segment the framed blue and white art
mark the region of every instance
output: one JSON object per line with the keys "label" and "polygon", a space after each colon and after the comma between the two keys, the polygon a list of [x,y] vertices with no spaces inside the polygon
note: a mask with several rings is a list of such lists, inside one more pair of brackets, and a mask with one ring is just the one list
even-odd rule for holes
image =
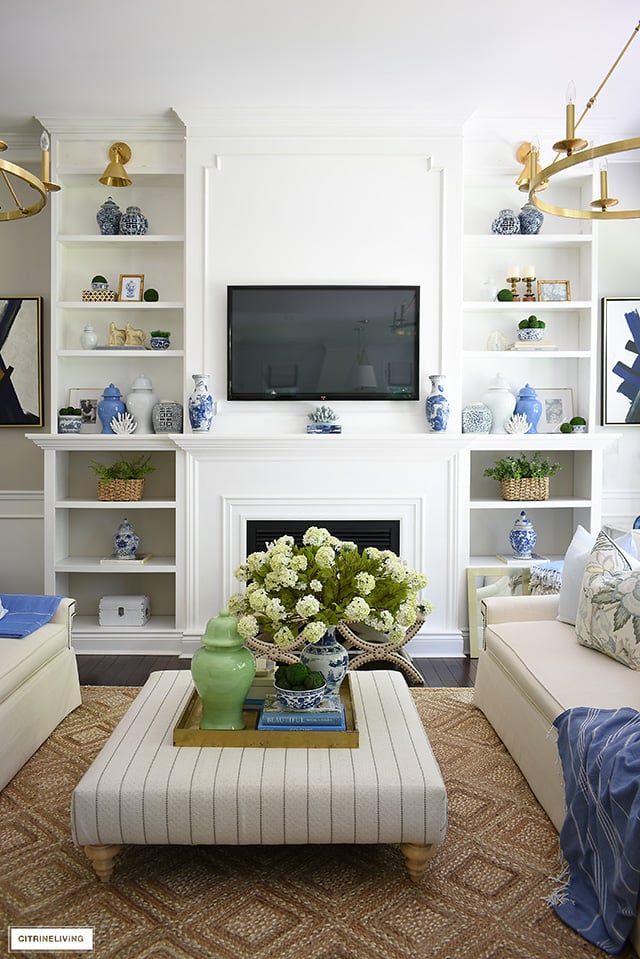
{"label": "framed blue and white art", "polygon": [[640,424],[640,298],[616,298],[602,298],[602,395],[601,424],[606,425]]}

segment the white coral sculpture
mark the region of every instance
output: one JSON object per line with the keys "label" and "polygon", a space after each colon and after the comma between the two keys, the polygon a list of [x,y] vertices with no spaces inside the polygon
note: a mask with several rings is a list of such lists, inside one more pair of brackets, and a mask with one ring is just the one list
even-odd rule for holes
{"label": "white coral sculpture", "polygon": [[530,425],[526,415],[524,414],[514,414],[504,423],[504,428],[507,433],[516,434],[523,434],[527,432]]}
{"label": "white coral sculpture", "polygon": [[134,432],[137,427],[137,423],[133,416],[130,413],[126,412],[124,413],[120,413],[113,417],[110,422],[111,429],[117,434],[129,434]]}
{"label": "white coral sculpture", "polygon": [[308,417],[312,422],[320,424],[329,424],[337,421],[338,417],[334,410],[331,407],[323,405],[316,408],[313,412],[308,414]]}

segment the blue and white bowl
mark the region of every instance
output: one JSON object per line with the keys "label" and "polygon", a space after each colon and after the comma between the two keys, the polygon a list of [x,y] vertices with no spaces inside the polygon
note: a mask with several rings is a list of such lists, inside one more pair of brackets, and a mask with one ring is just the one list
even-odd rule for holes
{"label": "blue and white bowl", "polygon": [[307,690],[290,690],[279,687],[274,682],[274,688],[278,701],[286,708],[294,710],[301,710],[316,707],[320,704],[325,695],[326,689],[326,684],[315,689]]}
{"label": "blue and white bowl", "polygon": [[150,339],[150,344],[152,349],[157,350],[164,350],[169,349],[170,345],[170,340],[168,337],[152,336]]}
{"label": "blue and white bowl", "polygon": [[518,330],[518,339],[522,341],[538,341],[542,340],[544,332],[544,328],[526,328]]}
{"label": "blue and white bowl", "polygon": [[58,416],[58,432],[67,434],[74,433],[80,433],[82,422],[82,415],[74,415],[62,414]]}

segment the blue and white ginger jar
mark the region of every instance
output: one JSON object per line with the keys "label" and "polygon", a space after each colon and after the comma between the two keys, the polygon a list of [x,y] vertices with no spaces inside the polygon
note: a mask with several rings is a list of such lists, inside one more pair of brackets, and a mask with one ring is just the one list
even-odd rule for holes
{"label": "blue and white ginger jar", "polygon": [[520,559],[530,559],[537,539],[536,533],[531,522],[527,517],[524,509],[514,523],[509,535],[509,540],[514,556]]}
{"label": "blue and white ginger jar", "polygon": [[508,235],[519,234],[521,230],[520,220],[514,211],[510,209],[502,209],[494,220],[491,229],[494,234]]}
{"label": "blue and white ginger jar", "polygon": [[122,214],[120,209],[112,198],[110,196],[100,207],[96,215],[96,219],[102,235],[114,235],[118,234]]}
{"label": "blue and white ginger jar", "polygon": [[428,425],[431,431],[438,432],[442,432],[446,431],[448,425],[450,410],[450,403],[444,393],[444,389],[441,382],[445,377],[439,374],[429,376],[432,386],[432,390],[426,400],[426,417]]}
{"label": "blue and white ginger jar", "polygon": [[119,227],[119,233],[122,235],[143,235],[147,233],[148,227],[148,220],[141,212],[139,207],[135,206],[129,206],[121,217]]}
{"label": "blue and white ginger jar", "polygon": [[209,432],[212,426],[214,415],[214,402],[208,388],[209,374],[193,374],[194,389],[188,401],[188,410],[191,427],[194,432]]}
{"label": "blue and white ginger jar", "polygon": [[531,235],[538,234],[544,220],[544,214],[531,203],[527,202],[522,207],[518,216],[520,227],[521,234]]}
{"label": "blue and white ginger jar", "polygon": [[483,403],[473,403],[464,407],[462,413],[462,433],[490,433],[492,425],[492,411]]}
{"label": "blue and white ginger jar", "polygon": [[120,525],[113,538],[114,552],[117,558],[121,560],[126,560],[135,559],[137,550],[140,543],[140,539],[135,533],[127,518],[125,518]]}

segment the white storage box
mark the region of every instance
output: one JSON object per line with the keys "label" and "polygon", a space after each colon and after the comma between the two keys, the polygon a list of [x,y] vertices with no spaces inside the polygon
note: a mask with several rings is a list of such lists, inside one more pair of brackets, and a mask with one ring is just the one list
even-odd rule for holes
{"label": "white storage box", "polygon": [[150,601],[148,596],[142,595],[116,595],[112,596],[104,596],[100,599],[99,608],[99,626],[136,627],[144,625],[150,617]]}

